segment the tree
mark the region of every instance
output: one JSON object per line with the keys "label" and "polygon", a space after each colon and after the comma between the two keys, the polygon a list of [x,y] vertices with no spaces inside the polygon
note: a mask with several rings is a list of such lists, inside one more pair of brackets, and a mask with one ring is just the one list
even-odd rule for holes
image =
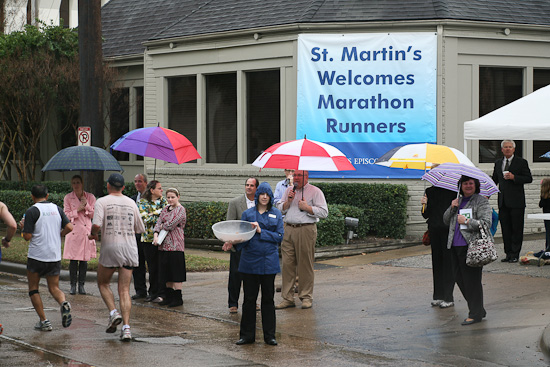
{"label": "tree", "polygon": [[[76,140],[76,131],[78,126],[80,89],[79,81],[78,35],[76,30],[67,28],[39,23],[39,28],[27,25],[23,31],[0,36],[0,111],[0,173],[4,179],[11,179],[11,167],[16,171],[20,181],[35,180],[37,167],[44,165],[40,152],[40,139],[49,124],[55,124],[58,132],[55,142],[57,149],[61,149],[63,133],[66,132]],[[105,88],[118,77],[108,65],[103,64]]]}

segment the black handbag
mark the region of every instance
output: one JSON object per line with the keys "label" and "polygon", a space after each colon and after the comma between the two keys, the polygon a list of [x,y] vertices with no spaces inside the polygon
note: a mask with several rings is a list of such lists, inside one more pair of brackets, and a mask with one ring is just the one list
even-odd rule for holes
{"label": "black handbag", "polygon": [[471,267],[481,267],[490,263],[494,261],[498,258],[497,252],[493,241],[491,237],[486,234],[486,230],[481,221],[479,225],[481,237],[476,239],[469,244],[466,256],[466,264]]}

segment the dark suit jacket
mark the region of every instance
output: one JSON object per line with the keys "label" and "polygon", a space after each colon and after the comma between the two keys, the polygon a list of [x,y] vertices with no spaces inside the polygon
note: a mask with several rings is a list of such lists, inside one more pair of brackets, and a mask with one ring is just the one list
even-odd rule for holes
{"label": "dark suit jacket", "polygon": [[243,194],[233,199],[229,202],[228,209],[226,217],[226,220],[241,220],[242,214],[242,213],[248,209],[245,195]]}
{"label": "dark suit jacket", "polygon": [[532,175],[526,160],[515,155],[510,165],[509,171],[515,175],[514,180],[506,180],[504,179],[502,167],[504,158],[498,159],[495,163],[494,170],[492,176],[493,181],[499,186],[498,203],[498,207],[500,208],[504,206],[508,208],[524,208],[526,205],[525,199],[524,184],[532,182]]}

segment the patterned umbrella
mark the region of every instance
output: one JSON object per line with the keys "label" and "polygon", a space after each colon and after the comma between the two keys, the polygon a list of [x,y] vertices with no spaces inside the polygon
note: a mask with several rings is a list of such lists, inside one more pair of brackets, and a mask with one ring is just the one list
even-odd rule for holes
{"label": "patterned umbrella", "polygon": [[41,171],[117,171],[122,172],[124,171],[118,162],[110,153],[103,149],[91,146],[72,146],[64,149],[55,154],[46,164]]}
{"label": "patterned umbrella", "polygon": [[341,151],[329,144],[305,139],[283,142],[275,144],[265,150],[252,164],[253,165],[262,168],[275,168],[314,171],[332,171],[355,170],[353,166]]}
{"label": "patterned umbrella", "polygon": [[450,190],[455,192],[459,192],[458,183],[462,175],[480,180],[480,194],[484,196],[490,196],[498,192],[499,192],[497,186],[491,178],[480,169],[462,164],[448,163],[444,163],[424,174],[421,179],[431,182],[434,186]]}
{"label": "patterned umbrella", "polygon": [[539,157],[541,158],[545,158],[550,159],[550,151],[548,152],[547,152],[544,154]]}
{"label": "patterned umbrella", "polygon": [[377,160],[376,164],[388,167],[397,168],[424,170],[431,169],[433,164],[439,164],[448,162],[459,163],[474,167],[474,165],[463,153],[456,149],[442,145],[431,144],[427,143],[410,144],[394,148],[383,155]]}
{"label": "patterned umbrella", "polygon": [[190,141],[183,135],[173,130],[157,126],[137,129],[131,131],[125,134],[111,145],[111,149],[162,160],[167,162],[179,164],[201,158],[201,157]]}

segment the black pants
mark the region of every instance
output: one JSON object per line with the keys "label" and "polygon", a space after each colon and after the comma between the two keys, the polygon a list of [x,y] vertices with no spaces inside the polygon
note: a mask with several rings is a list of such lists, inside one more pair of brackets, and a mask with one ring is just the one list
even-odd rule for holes
{"label": "black pants", "polygon": [[139,266],[133,269],[133,275],[134,287],[136,294],[145,296],[147,295],[146,276],[145,256],[143,248],[144,246],[140,239],[141,235],[137,235],[136,238],[138,248]]}
{"label": "black pants", "polygon": [[260,275],[256,274],[249,274],[241,273],[243,280],[244,299],[240,329],[240,338],[251,340],[255,340],[256,322],[256,304],[259,291],[261,287],[261,312],[264,340],[268,339],[275,338],[276,326],[276,321],[274,299],[274,284],[275,274]]}
{"label": "black pants", "polygon": [[430,228],[429,231],[431,248],[433,284],[433,300],[442,300],[446,302],[454,302],[453,294],[455,281],[452,266],[452,259],[451,250],[447,249],[448,233],[448,227],[440,228]]}
{"label": "black pants", "polygon": [[159,278],[158,255],[158,246],[155,246],[151,243],[143,242],[143,248],[146,262],[149,273],[149,287],[148,294],[154,298],[161,295],[161,291],[164,291],[164,285],[159,289]]}
{"label": "black pants", "polygon": [[486,312],[483,305],[482,271],[482,267],[471,267],[466,264],[466,254],[468,246],[462,246],[454,247],[451,248],[452,254],[452,258],[453,270],[457,284],[467,302],[469,310],[469,314],[468,317],[476,320],[480,320],[486,316]]}
{"label": "black pants", "polygon": [[507,258],[519,258],[522,247],[524,224],[524,218],[525,208],[515,208],[499,207],[499,219],[500,219],[504,248]]}
{"label": "black pants", "polygon": [[238,270],[240,259],[241,252],[237,251],[235,252],[231,251],[230,256],[230,264],[228,284],[228,307],[238,307],[238,303],[242,281],[242,277]]}

